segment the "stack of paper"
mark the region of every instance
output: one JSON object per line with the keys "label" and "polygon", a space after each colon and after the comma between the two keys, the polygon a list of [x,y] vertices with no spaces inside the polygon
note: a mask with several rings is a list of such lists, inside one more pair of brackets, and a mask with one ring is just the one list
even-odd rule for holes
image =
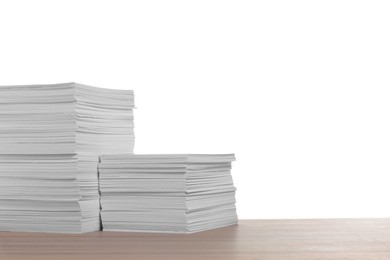
{"label": "stack of paper", "polygon": [[134,102],[132,91],[116,90],[96,88],[74,83],[50,85],[10,86],[0,87],[0,231],[81,232],[100,230],[99,213],[99,197],[97,171],[98,156],[102,153],[123,152],[132,153],[134,145],[133,122],[133,112]]}
{"label": "stack of paper", "polygon": [[103,230],[118,231],[167,232],[180,232],[189,233],[231,225],[237,223],[235,203],[235,188],[233,184],[231,173],[231,163],[235,158],[233,154],[200,155],[196,154],[172,155],[149,155],[115,154],[110,155],[102,155],[99,167],[99,181],[101,196],[101,213]]}

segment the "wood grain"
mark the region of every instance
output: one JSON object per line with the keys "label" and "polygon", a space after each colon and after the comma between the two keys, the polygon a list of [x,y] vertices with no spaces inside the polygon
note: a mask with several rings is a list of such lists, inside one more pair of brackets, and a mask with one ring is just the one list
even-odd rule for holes
{"label": "wood grain", "polygon": [[145,259],[168,259],[172,260],[181,259],[245,259],[297,260],[316,259],[373,259],[377,260],[390,259],[390,219],[319,219],[315,220],[241,220],[238,225],[189,235],[104,232],[96,232],[78,235],[0,232],[0,260],[49,259],[71,259],[75,260],[84,259],[100,260]]}

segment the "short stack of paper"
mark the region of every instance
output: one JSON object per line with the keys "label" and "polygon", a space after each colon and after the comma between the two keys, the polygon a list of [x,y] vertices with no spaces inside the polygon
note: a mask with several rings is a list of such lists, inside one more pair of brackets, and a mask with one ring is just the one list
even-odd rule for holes
{"label": "short stack of paper", "polygon": [[99,215],[100,210],[97,172],[98,156],[102,153],[124,152],[132,153],[134,145],[133,122],[133,112],[134,102],[132,91],[116,90],[96,88],[74,83],[66,83],[51,85],[8,86],[0,87],[0,231],[33,231],[78,233],[99,230],[100,226]]}
{"label": "short stack of paper", "polygon": [[99,181],[101,196],[101,213],[103,230],[118,231],[167,232],[174,232],[191,233],[236,224],[237,220],[235,201],[235,188],[233,184],[231,173],[231,162],[235,160],[234,154],[201,155],[197,154],[171,155],[149,155],[114,154],[110,155],[102,155],[99,167]]}

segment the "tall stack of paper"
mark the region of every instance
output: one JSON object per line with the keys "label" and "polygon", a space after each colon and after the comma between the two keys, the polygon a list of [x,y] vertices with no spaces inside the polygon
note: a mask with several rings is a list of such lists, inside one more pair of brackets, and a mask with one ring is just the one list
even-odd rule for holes
{"label": "tall stack of paper", "polygon": [[99,197],[97,171],[98,156],[102,153],[124,152],[132,153],[134,145],[133,122],[133,112],[134,102],[132,91],[116,90],[96,88],[74,83],[50,85],[8,86],[0,87],[0,231],[25,231],[66,232],[75,233],[99,230]]}
{"label": "tall stack of paper", "polygon": [[231,173],[231,163],[235,158],[233,154],[200,155],[196,154],[172,155],[149,155],[114,154],[110,155],[102,155],[99,167],[99,180],[101,196],[101,213],[103,230],[116,231],[170,232],[179,232],[190,233],[236,224],[237,220],[235,204],[235,188],[233,184]]}

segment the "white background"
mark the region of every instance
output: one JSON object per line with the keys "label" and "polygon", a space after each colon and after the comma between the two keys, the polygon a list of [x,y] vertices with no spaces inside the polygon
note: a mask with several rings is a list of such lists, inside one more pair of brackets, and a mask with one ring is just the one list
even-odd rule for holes
{"label": "white background", "polygon": [[96,1],[39,1],[0,1],[0,85],[18,84],[76,82],[103,87],[133,89],[136,95],[136,153],[236,153],[237,160],[233,169],[234,180],[237,187],[238,212],[240,218],[384,217],[390,217],[390,8],[386,1],[184,1]]}

